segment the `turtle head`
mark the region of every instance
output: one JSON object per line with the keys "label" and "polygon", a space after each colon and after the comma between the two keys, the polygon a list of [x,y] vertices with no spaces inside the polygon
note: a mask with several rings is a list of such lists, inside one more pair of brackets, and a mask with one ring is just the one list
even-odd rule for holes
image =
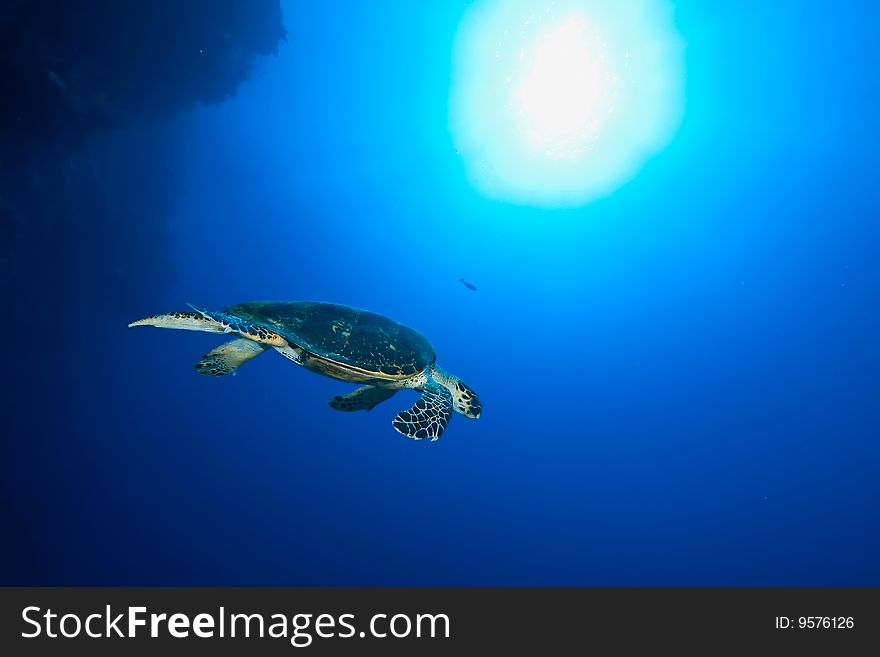
{"label": "turtle head", "polygon": [[452,387],[453,405],[456,411],[470,418],[475,419],[479,418],[482,412],[482,405],[480,399],[474,391],[461,380],[457,380]]}
{"label": "turtle head", "polygon": [[458,378],[448,373],[437,365],[434,365],[431,372],[434,379],[446,387],[450,392],[452,396],[454,410],[459,413],[469,418],[475,419],[479,418],[482,412],[482,404],[477,394],[466,384]]}

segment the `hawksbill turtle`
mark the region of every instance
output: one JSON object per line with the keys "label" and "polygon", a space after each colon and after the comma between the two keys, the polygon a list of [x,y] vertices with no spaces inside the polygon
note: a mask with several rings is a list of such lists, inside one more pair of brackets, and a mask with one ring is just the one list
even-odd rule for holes
{"label": "hawksbill turtle", "polygon": [[446,428],[453,411],[474,419],[481,417],[482,406],[478,396],[469,386],[437,365],[435,352],[429,341],[420,333],[385,316],[345,305],[320,302],[248,302],[230,306],[221,311],[212,311],[190,306],[191,311],[166,313],[134,321],[128,327],[145,326],[233,334],[237,337],[207,352],[195,366],[200,374],[214,376],[234,374],[241,365],[270,348],[297,364],[325,376],[363,385],[350,393],[333,397],[328,404],[338,411],[370,410],[402,389],[414,389],[422,394],[409,410],[400,411],[392,422],[393,429],[410,438],[437,440]]}

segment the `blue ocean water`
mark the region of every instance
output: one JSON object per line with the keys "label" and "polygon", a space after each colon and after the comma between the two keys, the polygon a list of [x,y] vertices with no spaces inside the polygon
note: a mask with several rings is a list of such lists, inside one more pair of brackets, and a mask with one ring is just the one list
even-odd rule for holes
{"label": "blue ocean water", "polygon": [[[3,463],[6,584],[458,585],[880,585],[880,378],[880,247],[878,171],[876,10],[862,3],[675,2],[675,24],[685,43],[685,115],[672,143],[618,191],[579,209],[538,209],[485,199],[470,186],[448,128],[451,48],[467,2],[416,3],[382,0],[369,3],[281,3],[288,36],[276,55],[260,56],[235,96],[213,105],[200,104],[155,123],[136,123],[91,137],[87,145],[98,168],[127,162],[124,182],[107,175],[106,193],[135,220],[120,188],[177,187],[162,216],[138,217],[139,249],[124,250],[112,231],[52,233],[91,262],[94,254],[118,254],[118,264],[79,277],[46,261],[28,261],[33,298],[51,289],[69,301],[60,317],[49,309],[28,338],[12,333]],[[368,413],[337,414],[325,402],[354,386],[311,374],[271,352],[249,363],[234,377],[198,377],[192,367],[222,336],[125,327],[134,318],[195,305],[212,308],[255,299],[323,300],[368,308],[417,328],[432,339],[440,364],[477,390],[485,408],[479,421],[456,416],[438,443],[408,441],[391,429],[391,418],[416,398],[404,392]],[[133,165],[156,139],[175,143],[174,158]]]}

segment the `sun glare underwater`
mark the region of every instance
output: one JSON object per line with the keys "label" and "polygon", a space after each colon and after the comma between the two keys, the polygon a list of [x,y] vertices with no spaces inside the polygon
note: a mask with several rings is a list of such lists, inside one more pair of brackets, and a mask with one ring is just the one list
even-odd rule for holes
{"label": "sun glare underwater", "polygon": [[523,204],[548,207],[581,205],[612,192],[635,175],[644,162],[669,142],[681,120],[683,105],[683,43],[672,22],[671,6],[664,0],[629,0],[592,2],[588,0],[485,0],[474,5],[463,20],[455,46],[455,71],[450,108],[451,127],[458,149],[466,160],[470,181],[488,197]]}

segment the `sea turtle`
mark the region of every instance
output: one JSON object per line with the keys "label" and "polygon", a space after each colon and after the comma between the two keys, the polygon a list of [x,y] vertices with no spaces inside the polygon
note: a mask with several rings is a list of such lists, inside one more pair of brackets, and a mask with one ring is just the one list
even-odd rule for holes
{"label": "sea turtle", "polygon": [[422,395],[409,410],[399,412],[392,423],[393,428],[409,438],[437,440],[444,431],[454,410],[470,418],[478,418],[482,410],[481,402],[472,389],[437,365],[434,349],[422,334],[387,317],[349,306],[322,302],[248,302],[230,306],[219,312],[189,306],[193,310],[156,315],[132,322],[128,327],[143,326],[236,334],[235,338],[207,352],[195,366],[200,374],[215,376],[235,374],[239,366],[271,347],[298,365],[335,379],[363,384],[351,393],[334,397],[328,402],[332,408],[342,411],[370,410],[402,389],[415,389]]}

